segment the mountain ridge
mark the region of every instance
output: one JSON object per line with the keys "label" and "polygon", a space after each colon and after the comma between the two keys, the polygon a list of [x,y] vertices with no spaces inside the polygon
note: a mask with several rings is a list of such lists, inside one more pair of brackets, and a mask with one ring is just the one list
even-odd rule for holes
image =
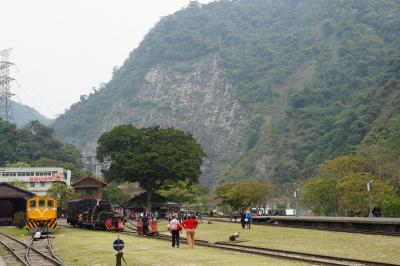
{"label": "mountain ridge", "polygon": [[32,121],[36,121],[36,120],[45,125],[49,125],[52,121],[52,119],[50,119],[43,115],[35,109],[32,107],[12,101],[11,103],[13,116],[12,120],[18,127],[22,127],[26,125],[30,122]]}
{"label": "mountain ridge", "polygon": [[[102,90],[74,105],[54,122],[55,131],[61,139],[75,144],[88,153],[94,153],[97,138],[104,132],[119,124],[125,123],[141,126],[159,124],[166,127],[173,126],[192,132],[209,154],[204,164],[203,182],[212,185],[222,181],[254,177],[284,182],[291,182],[312,175],[314,166],[324,160],[340,155],[355,152],[359,146],[376,141],[369,133],[376,131],[375,124],[384,105],[382,98],[396,90],[399,82],[396,72],[400,65],[399,54],[400,17],[394,15],[400,11],[400,3],[391,0],[377,1],[308,1],[296,0],[274,1],[247,0],[243,1],[221,1],[185,9],[162,19],[145,37],[137,49],[132,52],[122,67],[115,72],[113,78]],[[398,114],[399,95],[388,108],[387,120]]]}

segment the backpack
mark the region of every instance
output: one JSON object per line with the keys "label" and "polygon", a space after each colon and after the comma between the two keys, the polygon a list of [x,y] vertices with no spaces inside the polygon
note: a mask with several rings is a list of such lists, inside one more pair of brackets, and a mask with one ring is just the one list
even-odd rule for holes
{"label": "backpack", "polygon": [[169,230],[171,231],[176,230],[178,230],[178,225],[180,223],[176,220],[172,220],[169,226]]}

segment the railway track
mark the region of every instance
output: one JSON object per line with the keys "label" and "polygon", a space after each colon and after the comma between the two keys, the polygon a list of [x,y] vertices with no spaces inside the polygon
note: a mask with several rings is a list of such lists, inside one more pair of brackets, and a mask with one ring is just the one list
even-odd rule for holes
{"label": "railway track", "polygon": [[[236,244],[229,242],[218,242],[212,243],[202,240],[196,240],[196,245],[217,249],[234,252],[257,255],[295,261],[299,261],[314,264],[323,265],[346,266],[400,266],[400,264],[389,263],[372,261],[353,259],[341,257],[330,256],[283,250],[264,248],[244,245]],[[171,236],[165,234],[161,234],[157,236],[147,236],[145,237],[167,241],[171,241]],[[136,232],[130,228],[128,232],[119,232],[123,234],[137,236]],[[187,243],[187,240],[181,240],[182,243]]]}
{"label": "railway track", "polygon": [[43,240],[34,241],[33,237],[28,244],[13,237],[4,233],[0,233],[0,243],[7,248],[14,257],[17,262],[21,263],[26,266],[34,266],[38,265],[43,266],[53,265],[58,266],[64,266],[63,262],[53,253],[51,239],[47,237],[47,241]]}

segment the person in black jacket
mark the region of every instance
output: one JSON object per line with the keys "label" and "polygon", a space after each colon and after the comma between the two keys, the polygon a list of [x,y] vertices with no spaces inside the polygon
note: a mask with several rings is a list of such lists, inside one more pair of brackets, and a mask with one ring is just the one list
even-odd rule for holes
{"label": "person in black jacket", "polygon": [[141,219],[143,226],[143,235],[147,235],[148,231],[148,217],[146,212],[144,212],[142,217]]}
{"label": "person in black jacket", "polygon": [[241,223],[242,229],[245,229],[246,222],[245,221],[246,215],[247,214],[243,213],[239,216],[241,217],[240,221]]}

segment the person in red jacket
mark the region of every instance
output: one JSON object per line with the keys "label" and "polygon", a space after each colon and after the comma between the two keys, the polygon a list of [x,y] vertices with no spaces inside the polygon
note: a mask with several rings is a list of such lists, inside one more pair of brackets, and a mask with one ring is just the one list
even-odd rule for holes
{"label": "person in red jacket", "polygon": [[189,219],[184,220],[181,224],[184,229],[185,227],[187,237],[187,241],[189,246],[189,248],[194,248],[194,243],[195,231],[196,227],[197,229],[198,223],[195,218],[195,215],[193,215],[188,218]]}

